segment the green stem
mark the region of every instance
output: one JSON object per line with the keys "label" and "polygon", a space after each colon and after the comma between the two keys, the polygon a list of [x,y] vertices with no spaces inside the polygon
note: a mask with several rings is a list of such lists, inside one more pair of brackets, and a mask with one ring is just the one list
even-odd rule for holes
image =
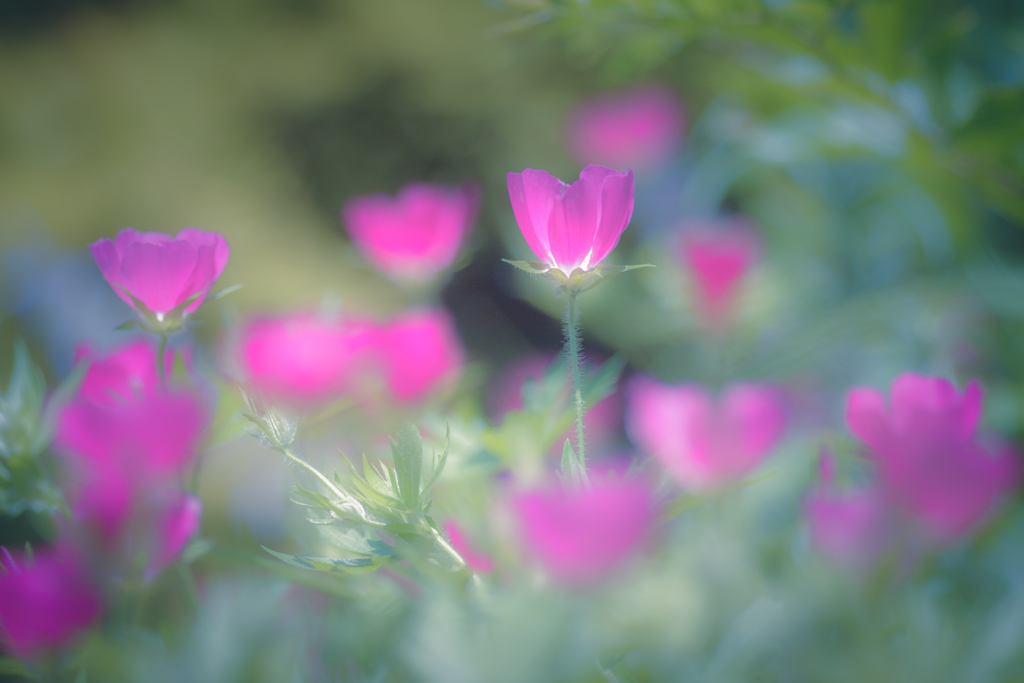
{"label": "green stem", "polygon": [[581,392],[581,383],[579,367],[579,342],[576,329],[577,324],[576,315],[577,317],[576,303],[577,293],[571,290],[568,293],[568,306],[567,337],[568,351],[571,364],[575,402],[578,457],[581,468],[585,471],[586,465],[584,450],[583,403]]}
{"label": "green stem", "polygon": [[167,385],[164,357],[168,338],[166,334],[160,334],[160,338],[156,361],[157,372],[159,385],[161,388],[166,389]]}
{"label": "green stem", "polygon": [[467,567],[468,563],[466,561],[458,552],[454,547],[450,545],[438,531],[427,523],[427,527],[433,536],[435,541],[455,562],[458,567],[463,568]]}
{"label": "green stem", "polygon": [[336,487],[335,484],[317,469],[307,462],[293,454],[288,448],[280,448],[281,452],[290,460],[294,463],[307,470],[331,491],[340,500],[345,500],[349,498]]}

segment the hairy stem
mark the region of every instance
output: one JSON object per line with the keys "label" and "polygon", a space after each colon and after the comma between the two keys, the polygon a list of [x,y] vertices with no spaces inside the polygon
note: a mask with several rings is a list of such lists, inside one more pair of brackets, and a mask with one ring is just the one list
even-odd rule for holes
{"label": "hairy stem", "polygon": [[466,568],[468,564],[458,551],[445,540],[443,536],[439,531],[428,524],[427,525],[437,545],[449,555],[454,561],[459,568]]}
{"label": "hairy stem", "polygon": [[167,384],[165,366],[165,359],[164,359],[168,338],[166,334],[159,334],[160,339],[156,359],[156,364],[159,386],[166,390]]}
{"label": "hairy stem", "polygon": [[578,457],[581,467],[585,470],[586,464],[584,451],[585,447],[583,420],[583,404],[581,390],[581,383],[579,367],[579,353],[580,343],[577,333],[577,316],[576,303],[577,293],[570,290],[568,294],[567,337],[568,352],[571,365],[575,402],[577,441]]}

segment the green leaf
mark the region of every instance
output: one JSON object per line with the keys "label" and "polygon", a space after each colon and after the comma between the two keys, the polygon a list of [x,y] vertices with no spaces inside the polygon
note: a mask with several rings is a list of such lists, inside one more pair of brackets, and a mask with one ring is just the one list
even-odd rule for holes
{"label": "green leaf", "polygon": [[399,493],[406,508],[411,511],[417,510],[419,504],[423,456],[422,441],[416,426],[409,421],[400,426],[392,443],[392,449]]}
{"label": "green leaf", "polygon": [[544,263],[502,259],[502,261],[523,271],[532,274],[545,274],[552,270],[552,268]]}
{"label": "green leaf", "polygon": [[422,490],[425,492],[432,488],[440,476],[447,462],[450,449],[450,428],[446,423],[446,435],[442,455],[438,461],[435,453],[432,461],[431,474],[427,477]]}
{"label": "green leaf", "polygon": [[319,571],[349,573],[371,571],[383,565],[377,564],[370,558],[333,558],[297,556],[277,552],[266,547],[260,546],[267,552],[282,561],[294,567]]}
{"label": "green leaf", "polygon": [[363,555],[388,557],[396,554],[392,547],[382,541],[371,531],[365,527],[360,527],[338,524],[318,525],[317,529],[324,538],[334,546],[347,551]]}
{"label": "green leaf", "polygon": [[587,484],[587,475],[572,447],[569,439],[567,438],[564,443],[561,464],[561,470],[560,477],[564,483],[569,483],[573,489],[579,489]]}
{"label": "green leaf", "polygon": [[17,676],[26,679],[36,681],[41,680],[40,676],[26,667],[20,660],[8,657],[0,658],[0,674],[11,676]]}
{"label": "green leaf", "polygon": [[218,292],[207,297],[207,300],[216,300],[235,292],[243,288],[245,284],[236,284],[227,287],[223,289]]}
{"label": "green leaf", "polygon": [[140,329],[148,333],[152,333],[152,331],[140,321],[133,319],[121,324],[114,328],[115,331],[125,331],[133,329]]}

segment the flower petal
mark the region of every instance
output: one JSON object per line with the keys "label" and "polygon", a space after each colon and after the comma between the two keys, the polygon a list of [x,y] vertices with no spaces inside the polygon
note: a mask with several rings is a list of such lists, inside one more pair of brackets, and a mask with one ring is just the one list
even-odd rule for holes
{"label": "flower petal", "polygon": [[543,170],[526,169],[521,173],[508,173],[507,178],[510,199],[516,220],[527,243],[540,260],[550,266],[555,266],[549,242],[549,222],[555,197],[561,196],[567,187],[560,180]]}

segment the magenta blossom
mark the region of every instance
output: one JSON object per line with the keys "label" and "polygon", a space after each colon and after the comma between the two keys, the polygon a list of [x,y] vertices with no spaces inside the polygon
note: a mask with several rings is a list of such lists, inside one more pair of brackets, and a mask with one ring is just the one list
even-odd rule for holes
{"label": "magenta blossom", "polygon": [[891,500],[920,520],[942,539],[954,538],[967,532],[990,512],[998,498],[1012,489],[1020,478],[1020,461],[1009,447],[986,448],[977,439],[976,430],[982,407],[983,390],[976,381],[968,384],[962,395],[945,379],[907,373],[898,377],[892,385],[890,405],[879,392],[864,388],[855,389],[848,396],[846,416],[850,429],[869,446],[869,457],[877,463],[881,486]]}
{"label": "magenta blossom", "polygon": [[890,528],[891,522],[887,502],[881,491],[873,488],[856,491],[840,491],[834,484],[834,463],[830,454],[824,453],[821,462],[821,484],[805,501],[805,510],[809,520],[814,544],[825,557],[836,565],[863,573],[873,568],[884,552],[891,537]]}
{"label": "magenta blossom", "polygon": [[759,252],[759,244],[755,232],[743,221],[734,221],[724,228],[691,230],[683,239],[679,255],[692,274],[696,292],[697,308],[702,315],[711,325],[718,325],[727,321],[732,312],[738,287],[742,279],[756,260]]}
{"label": "magenta blossom", "polygon": [[542,262],[568,276],[577,268],[587,271],[598,265],[616,246],[632,215],[634,183],[632,171],[623,173],[601,166],[592,165],[584,168],[576,182],[567,185],[545,171],[528,169],[520,173],[508,173],[507,180],[511,203],[518,225],[529,246]]}
{"label": "magenta blossom", "polygon": [[63,645],[90,627],[100,617],[101,603],[100,597],[76,556],[68,548],[35,550],[33,560],[19,562],[4,548],[0,548],[4,571],[0,571],[0,619],[6,648],[20,657],[30,657],[45,650]]}
{"label": "magenta blossom", "polygon": [[670,473],[684,486],[695,489],[713,488],[741,477],[758,465],[781,438],[785,428],[786,416],[781,393],[774,387],[750,384],[732,385],[716,402],[696,385],[666,385],[644,375],[631,380],[626,390],[627,402],[626,424],[628,433],[635,444],[655,456]]}
{"label": "magenta blossom", "polygon": [[142,313],[151,313],[158,323],[163,323],[165,316],[183,305],[182,316],[192,313],[199,307],[228,262],[230,250],[227,242],[220,234],[206,232],[193,228],[184,228],[174,237],[158,232],[138,232],[130,228],[119,232],[113,240],[103,238],[89,246],[99,268],[116,293],[134,309],[140,303],[146,307]]}
{"label": "magenta blossom", "polygon": [[392,396],[398,401],[404,403],[417,401],[427,396],[444,383],[456,381],[460,375],[464,361],[464,353],[461,342],[450,315],[442,309],[414,309],[403,314],[381,328],[379,351],[386,371],[386,382]]}
{"label": "magenta blossom", "polygon": [[472,546],[459,525],[454,520],[449,520],[444,526],[444,530],[451,544],[455,549],[466,561],[467,565],[475,571],[484,574],[491,573],[494,569],[494,560],[489,556],[478,551]]}
{"label": "magenta blossom", "polygon": [[395,199],[382,194],[358,197],[347,203],[342,212],[343,220],[354,243],[372,264],[383,272],[398,278],[423,282],[451,265],[466,234],[474,221],[479,204],[479,190],[473,183],[466,183],[454,189],[422,183],[414,183],[404,187]]}
{"label": "magenta blossom", "polygon": [[[80,346],[75,353],[75,363],[86,361],[89,365],[79,390],[79,397],[92,404],[108,407],[134,400],[142,395],[152,393],[158,389],[156,362],[156,348],[147,341],[140,340],[104,356],[99,356],[87,346]],[[173,370],[174,350],[168,349],[165,354],[164,366],[169,380]]]}
{"label": "magenta blossom", "polygon": [[365,321],[329,318],[310,313],[253,319],[242,331],[239,348],[247,380],[253,387],[277,399],[302,406],[309,406],[337,399],[349,389],[352,372],[379,343],[379,332],[374,325]]}
{"label": "magenta blossom", "polygon": [[655,510],[649,488],[642,480],[621,481],[611,477],[591,477],[591,487],[575,491],[553,488],[532,490],[518,495],[513,502],[522,538],[528,551],[558,580],[564,583],[591,583],[602,578],[642,547],[649,535],[655,518]]}
{"label": "magenta blossom", "polygon": [[598,163],[614,167],[650,168],[663,162],[680,143],[685,121],[683,109],[678,99],[668,89],[657,86],[644,86],[620,93],[595,98],[581,104],[570,117],[567,128],[571,152],[581,164]]}

